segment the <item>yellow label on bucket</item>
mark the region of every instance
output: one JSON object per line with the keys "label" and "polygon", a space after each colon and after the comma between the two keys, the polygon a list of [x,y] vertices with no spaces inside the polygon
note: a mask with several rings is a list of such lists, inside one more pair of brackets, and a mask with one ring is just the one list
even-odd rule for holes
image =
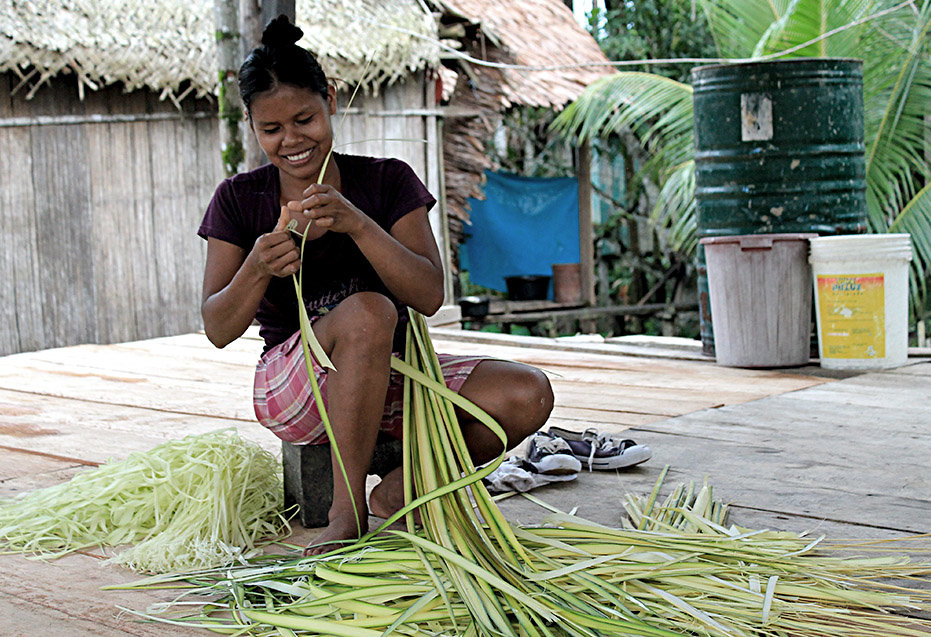
{"label": "yellow label on bucket", "polygon": [[818,309],[820,317],[822,356],[828,358],[860,359],[885,357],[884,273],[850,275],[817,275]]}

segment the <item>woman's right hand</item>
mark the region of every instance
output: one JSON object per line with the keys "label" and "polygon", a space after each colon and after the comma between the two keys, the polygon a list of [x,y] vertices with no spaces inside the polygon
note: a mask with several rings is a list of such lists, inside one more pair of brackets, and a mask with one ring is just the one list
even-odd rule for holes
{"label": "woman's right hand", "polygon": [[212,237],[208,239],[201,310],[206,334],[211,342],[218,347],[223,347],[243,334],[252,322],[270,281],[272,277],[283,277],[297,272],[300,267],[299,251],[286,228],[289,219],[284,208],[278,224],[272,231],[260,236],[247,254],[244,248]]}
{"label": "woman's right hand", "polygon": [[261,235],[256,241],[249,257],[253,265],[260,274],[266,276],[284,277],[298,272],[300,265],[300,258],[299,251],[287,228],[290,217],[286,206],[281,206],[281,215],[276,226],[271,232]]}

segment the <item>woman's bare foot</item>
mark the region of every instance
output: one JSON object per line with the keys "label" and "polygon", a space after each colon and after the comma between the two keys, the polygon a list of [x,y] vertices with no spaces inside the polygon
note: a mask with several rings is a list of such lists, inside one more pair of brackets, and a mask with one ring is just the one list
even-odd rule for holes
{"label": "woman's bare foot", "polygon": [[347,514],[339,514],[331,516],[329,523],[314,539],[303,552],[303,556],[317,556],[342,547],[348,543],[344,540],[357,540],[368,531],[367,515],[365,511],[360,511],[361,521],[361,527],[357,525],[354,513],[350,510]]}
{"label": "woman's bare foot", "polygon": [[[369,508],[372,515],[380,518],[387,519],[404,507],[403,480],[403,470],[399,467],[386,475],[379,484],[374,487],[369,496]],[[420,525],[421,521],[419,511],[414,511],[415,524]],[[399,528],[406,528],[402,523]]]}

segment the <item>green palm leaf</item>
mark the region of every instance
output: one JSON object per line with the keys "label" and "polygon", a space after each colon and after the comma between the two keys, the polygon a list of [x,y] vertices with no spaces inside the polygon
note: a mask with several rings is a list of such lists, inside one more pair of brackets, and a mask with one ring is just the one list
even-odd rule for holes
{"label": "green palm leaf", "polygon": [[[926,148],[931,134],[931,120],[928,116],[931,99],[931,0],[919,0],[908,5],[892,0],[699,0],[721,55],[730,58],[765,57],[804,44],[790,56],[859,58],[864,60],[864,114],[868,219],[872,232],[911,232],[914,250],[912,294],[920,317],[923,313],[931,264],[931,216],[927,183],[931,178]],[[651,219],[667,232],[672,248],[691,252],[696,244],[692,94],[690,86],[652,74],[625,72],[595,82],[556,119],[555,129],[584,140],[629,128],[641,141],[652,157],[642,170],[650,170],[662,189]]]}
{"label": "green palm leaf", "polygon": [[622,72],[604,78],[590,85],[577,100],[568,106],[554,121],[553,127],[565,134],[575,134],[583,140],[619,132],[626,128],[633,130],[652,156],[640,170],[652,173],[663,188],[653,215],[661,226],[671,228],[669,240],[673,249],[695,250],[696,222],[694,192],[694,153],[692,91],[691,86],[662,76],[637,72]]}
{"label": "green palm leaf", "polygon": [[684,254],[693,254],[697,245],[697,205],[694,197],[695,185],[695,160],[689,160],[674,168],[663,185],[656,205],[651,215],[651,220],[660,227],[668,228],[669,232],[667,239],[671,248]]}
{"label": "green palm leaf", "polygon": [[[807,21],[803,19],[801,25],[793,23],[798,16],[805,13],[798,8],[803,4],[802,0],[792,0],[766,30],[760,37],[750,57],[759,57],[785,49],[784,42],[791,37],[789,32],[790,25],[797,28],[804,25]],[[803,37],[800,41],[804,42],[813,39],[810,37]]]}
{"label": "green palm leaf", "polygon": [[[777,53],[808,42],[812,43],[791,53],[791,57],[858,57],[858,48],[863,32],[867,27],[861,24],[850,28],[843,28],[859,21],[876,6],[875,0],[848,0],[840,2],[827,2],[819,0],[794,0],[788,2],[777,18],[761,36],[752,53],[753,58]],[[822,35],[836,30],[830,37],[819,39]]]}
{"label": "green palm leaf", "polygon": [[912,283],[911,287],[913,307],[917,316],[922,319],[922,312],[923,304],[928,297],[928,274],[931,270],[931,183],[929,183],[904,207],[889,227],[889,232],[896,233],[909,233],[912,239],[913,257],[911,272]]}
{"label": "green palm leaf", "polygon": [[554,121],[554,129],[567,135],[576,134],[580,141],[619,132],[626,128],[633,130],[654,157],[653,162],[667,170],[693,158],[692,86],[662,76],[639,72],[620,72],[592,83],[577,100],[568,106]]}
{"label": "green palm leaf", "polygon": [[870,224],[875,231],[883,231],[931,176],[925,151],[926,138],[931,132],[931,123],[926,119],[931,101],[931,45],[928,41],[931,28],[931,0],[924,0],[917,14],[897,14],[875,26],[865,61],[864,72],[865,118],[867,137],[866,171]]}
{"label": "green palm leaf", "polygon": [[775,21],[785,14],[790,0],[701,0],[700,5],[705,15],[716,44],[722,57],[731,58],[743,58],[751,55],[761,38]]}

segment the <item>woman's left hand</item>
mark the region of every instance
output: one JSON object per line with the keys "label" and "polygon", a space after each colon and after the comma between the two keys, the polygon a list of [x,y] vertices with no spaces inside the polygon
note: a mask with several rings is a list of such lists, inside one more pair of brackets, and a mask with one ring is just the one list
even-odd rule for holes
{"label": "woman's left hand", "polygon": [[293,217],[297,213],[306,222],[311,223],[319,228],[352,235],[361,231],[365,226],[368,217],[341,195],[339,191],[330,185],[320,184],[314,184],[303,191],[303,198],[300,202],[292,201],[288,203],[288,207]]}

